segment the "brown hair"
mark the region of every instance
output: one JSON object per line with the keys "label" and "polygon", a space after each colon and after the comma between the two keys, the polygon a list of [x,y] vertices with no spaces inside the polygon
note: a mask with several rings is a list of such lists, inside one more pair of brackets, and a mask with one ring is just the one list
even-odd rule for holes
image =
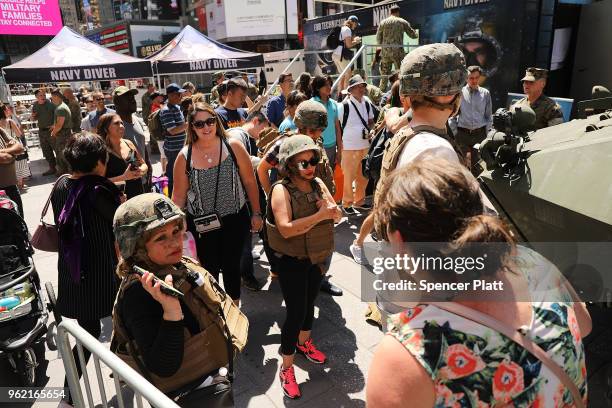
{"label": "brown hair", "polygon": [[192,105],[187,115],[187,122],[186,137],[185,144],[188,145],[194,143],[197,139],[197,135],[192,126],[192,124],[198,112],[206,112],[210,114],[216,118],[216,135],[220,138],[227,138],[226,133],[218,115],[211,106],[205,103],[201,102],[197,102]]}
{"label": "brown hair", "polygon": [[287,108],[292,107],[296,107],[303,102],[309,99],[307,95],[303,93],[298,90],[294,90],[289,93],[289,94],[286,101]]}
{"label": "brown hair", "polygon": [[96,129],[96,133],[106,142],[107,146],[109,145],[108,136],[108,130],[112,122],[114,117],[119,117],[119,115],[115,113],[104,113],[100,118]]}
{"label": "brown hair", "polygon": [[489,250],[487,263],[488,271],[496,271],[505,265],[505,258],[515,241],[508,229],[498,217],[485,215],[478,182],[464,166],[441,159],[429,158],[425,160],[418,160],[397,170],[384,180],[377,205],[374,211],[376,231],[388,241],[388,232],[399,232],[403,241],[448,243],[453,253],[458,254],[470,243],[502,243],[509,244],[505,250],[498,251],[493,257]]}

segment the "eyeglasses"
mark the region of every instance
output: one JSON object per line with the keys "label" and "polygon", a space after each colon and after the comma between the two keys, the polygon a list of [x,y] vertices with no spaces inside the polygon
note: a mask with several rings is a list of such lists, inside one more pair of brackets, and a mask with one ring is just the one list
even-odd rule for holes
{"label": "eyeglasses", "polygon": [[314,157],[309,160],[304,160],[297,162],[297,166],[299,170],[305,170],[309,168],[307,167],[316,167],[320,160],[316,157]]}
{"label": "eyeglasses", "polygon": [[193,127],[197,129],[201,129],[205,127],[206,124],[210,127],[217,124],[216,123],[217,119],[214,117],[210,117],[209,119],[203,120],[195,121],[192,123]]}
{"label": "eyeglasses", "polygon": [[97,97],[93,99],[95,100],[93,101],[103,101],[104,99],[105,98]]}

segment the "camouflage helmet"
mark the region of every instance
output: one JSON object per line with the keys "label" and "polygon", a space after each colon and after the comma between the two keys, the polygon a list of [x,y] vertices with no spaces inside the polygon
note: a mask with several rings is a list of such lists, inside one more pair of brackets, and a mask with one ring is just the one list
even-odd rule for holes
{"label": "camouflage helmet", "polygon": [[163,195],[156,193],[145,193],[132,198],[119,206],[115,213],[113,223],[113,230],[122,256],[125,260],[133,255],[139,240],[143,239],[144,233],[167,224],[176,220],[184,218],[184,214],[181,210],[171,199]]}
{"label": "camouflage helmet", "polygon": [[313,150],[320,158],[321,152],[319,147],[310,136],[298,134],[286,138],[281,144],[278,156],[279,162],[279,167],[281,171],[286,171],[288,161],[294,156],[303,152]]}
{"label": "camouflage helmet", "polygon": [[421,46],[407,54],[403,60],[400,69],[400,94],[405,95],[442,96],[454,95],[460,92],[466,82],[467,70],[463,53],[454,44],[436,43]]}
{"label": "camouflage helmet", "polygon": [[298,129],[325,129],[327,126],[327,111],[323,104],[313,100],[308,100],[301,103],[297,108],[293,120]]}

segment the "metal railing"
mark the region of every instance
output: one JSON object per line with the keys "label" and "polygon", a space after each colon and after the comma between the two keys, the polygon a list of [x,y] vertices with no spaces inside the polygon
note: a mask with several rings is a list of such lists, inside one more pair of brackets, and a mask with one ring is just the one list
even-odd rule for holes
{"label": "metal railing", "polygon": [[75,360],[71,349],[69,335],[75,339],[86,394],[89,408],[95,406],[89,377],[84,356],[84,347],[91,352],[91,358],[94,363],[96,378],[100,393],[102,407],[107,408],[108,404],[100,362],[101,361],[112,371],[118,407],[122,408],[126,406],[122,392],[122,382],[134,391],[137,407],[143,407],[143,397],[152,406],[162,408],[179,408],[174,402],[148,381],[124,362],[74,321],[63,320],[58,327],[56,338],[57,345],[65,368],[71,396],[75,407],[80,408],[86,407]]}
{"label": "metal railing", "polygon": [[338,77],[334,82],[331,91],[333,95],[333,93],[336,89],[341,80],[346,73],[348,71],[349,71],[354,64],[364,51],[366,49],[366,45],[362,45],[352,58],[347,66],[340,72]]}

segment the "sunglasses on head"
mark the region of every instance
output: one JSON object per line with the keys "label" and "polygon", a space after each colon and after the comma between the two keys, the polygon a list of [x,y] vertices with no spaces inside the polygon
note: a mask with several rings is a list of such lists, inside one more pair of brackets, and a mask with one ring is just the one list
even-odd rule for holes
{"label": "sunglasses on head", "polygon": [[297,166],[299,170],[305,170],[309,168],[307,167],[316,167],[319,162],[319,158],[315,157],[313,157],[309,160],[304,160],[297,162]]}
{"label": "sunglasses on head", "polygon": [[201,129],[205,127],[205,125],[212,126],[216,124],[216,118],[214,117],[210,117],[209,119],[203,120],[194,121],[192,124],[194,128],[199,129]]}

